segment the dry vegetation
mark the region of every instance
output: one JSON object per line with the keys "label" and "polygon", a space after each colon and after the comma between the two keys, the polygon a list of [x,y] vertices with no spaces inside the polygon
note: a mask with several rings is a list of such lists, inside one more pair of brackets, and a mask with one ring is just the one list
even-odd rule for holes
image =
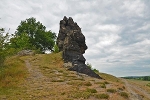
{"label": "dry vegetation", "polygon": [[128,82],[132,85],[135,92],[139,94],[140,94],[141,97],[145,100],[149,100],[150,98],[150,85],[149,87],[150,81],[146,81],[136,80],[130,79],[132,80],[128,80]]}
{"label": "dry vegetation", "polygon": [[118,100],[126,100],[128,97],[128,93],[125,88],[124,83],[119,79],[113,76],[107,74],[101,73],[99,73],[103,80],[93,78],[83,74],[79,74],[79,75],[75,72],[66,70],[63,66],[63,61],[61,57],[61,53],[56,53],[58,54],[52,53],[54,54],[43,54],[32,56],[16,57],[18,56],[12,57],[7,59],[6,63],[6,67],[4,71],[1,71],[0,76],[1,83],[0,84],[0,99],[15,100],[19,99],[24,100],[86,100],[97,100],[101,99]]}
{"label": "dry vegetation", "polygon": [[150,94],[150,81],[146,81],[138,80],[134,80],[130,79],[132,80],[127,80],[132,84],[134,84],[144,89],[145,90],[147,90]]}
{"label": "dry vegetation", "polygon": [[26,77],[27,77],[28,73],[27,75],[27,70],[25,66],[24,61],[19,58],[20,57],[15,56],[14,57],[8,58],[7,59],[5,62],[5,66],[0,68],[0,99],[10,98],[16,95],[21,93],[25,88],[24,87],[20,87],[20,85],[24,82]]}

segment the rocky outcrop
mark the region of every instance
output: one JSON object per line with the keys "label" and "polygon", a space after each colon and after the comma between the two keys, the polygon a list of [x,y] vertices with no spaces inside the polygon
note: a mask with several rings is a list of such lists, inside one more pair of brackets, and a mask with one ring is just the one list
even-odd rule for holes
{"label": "rocky outcrop", "polygon": [[35,55],[35,52],[32,50],[23,50],[17,53],[19,54],[16,55],[21,56],[30,56]]}
{"label": "rocky outcrop", "polygon": [[68,65],[67,63],[69,63],[69,66],[68,69],[74,71],[76,71],[80,73],[86,74],[92,77],[98,78],[102,78],[101,77],[92,71],[85,63],[86,60],[83,55],[84,54],[86,49],[87,49],[87,45],[85,43],[85,36],[82,34],[81,29],[77,24],[78,23],[75,23],[71,17],[67,18],[68,17],[64,17],[63,20],[60,21],[60,28],[57,40],[57,44],[59,48],[60,51],[63,51],[63,59],[65,63],[65,65]]}

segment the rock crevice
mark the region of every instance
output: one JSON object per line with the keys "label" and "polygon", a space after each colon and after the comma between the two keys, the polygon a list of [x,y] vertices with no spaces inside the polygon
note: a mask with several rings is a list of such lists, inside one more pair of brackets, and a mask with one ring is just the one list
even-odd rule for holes
{"label": "rock crevice", "polygon": [[85,36],[82,34],[81,29],[77,24],[78,23],[75,23],[71,17],[67,18],[66,15],[60,22],[60,28],[57,40],[57,44],[59,48],[59,50],[63,52],[63,59],[65,63],[72,63],[72,66],[68,68],[69,70],[76,71],[80,73],[86,74],[92,77],[98,78],[102,78],[101,77],[92,71],[85,63],[86,60],[83,55],[84,54],[86,49],[87,49],[87,46],[85,42]]}

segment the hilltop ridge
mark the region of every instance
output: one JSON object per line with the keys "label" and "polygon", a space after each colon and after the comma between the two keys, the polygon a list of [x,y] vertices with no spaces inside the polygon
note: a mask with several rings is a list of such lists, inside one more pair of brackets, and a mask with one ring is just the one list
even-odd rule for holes
{"label": "hilltop ridge", "polygon": [[[3,83],[0,84],[0,99],[15,100],[19,99],[28,100],[34,100],[32,99],[41,100],[48,100],[46,99],[53,100],[97,100],[101,99],[112,100],[125,100],[129,99],[132,95],[130,97],[130,93],[127,89],[126,86],[122,80],[114,76],[108,74],[102,73],[97,73],[104,79],[101,79],[93,78],[84,74],[77,74],[76,72],[67,70],[63,67],[62,52],[58,53],[46,54],[37,54],[33,56],[24,56],[20,57],[16,56],[10,58],[9,57],[5,63],[8,68],[13,65],[17,64],[18,68],[23,67],[24,75],[21,71],[22,74],[22,75],[16,78],[18,78],[22,76],[21,80],[15,81],[14,82],[13,81],[15,78],[12,73],[13,80],[10,77],[5,74],[5,79],[3,76]],[[137,94],[134,94],[138,96],[132,98],[144,98]],[[10,82],[9,83],[6,81],[8,77],[9,77]],[[17,75],[20,71],[19,71],[15,73]],[[4,86],[4,83],[8,84]],[[147,99],[142,99],[145,100],[149,100]],[[135,100],[139,100],[141,99],[137,99]],[[13,82],[13,83],[15,84],[11,84]],[[12,87],[17,87],[15,88]]]}

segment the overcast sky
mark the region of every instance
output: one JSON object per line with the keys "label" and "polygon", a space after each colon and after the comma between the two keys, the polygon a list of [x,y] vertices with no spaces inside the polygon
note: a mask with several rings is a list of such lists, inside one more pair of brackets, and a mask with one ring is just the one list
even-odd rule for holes
{"label": "overcast sky", "polygon": [[10,27],[10,33],[14,33],[17,27],[21,21],[31,17],[35,17],[39,21],[48,28],[46,29],[58,33],[59,31],[59,24],[60,20],[62,20],[64,16],[71,17],[77,22],[86,38],[86,42],[88,47],[88,49],[84,55],[87,61],[92,64],[92,66],[102,72],[108,73],[117,76],[145,75],[150,75],[150,0],[0,0],[0,27],[4,27],[7,31]]}

